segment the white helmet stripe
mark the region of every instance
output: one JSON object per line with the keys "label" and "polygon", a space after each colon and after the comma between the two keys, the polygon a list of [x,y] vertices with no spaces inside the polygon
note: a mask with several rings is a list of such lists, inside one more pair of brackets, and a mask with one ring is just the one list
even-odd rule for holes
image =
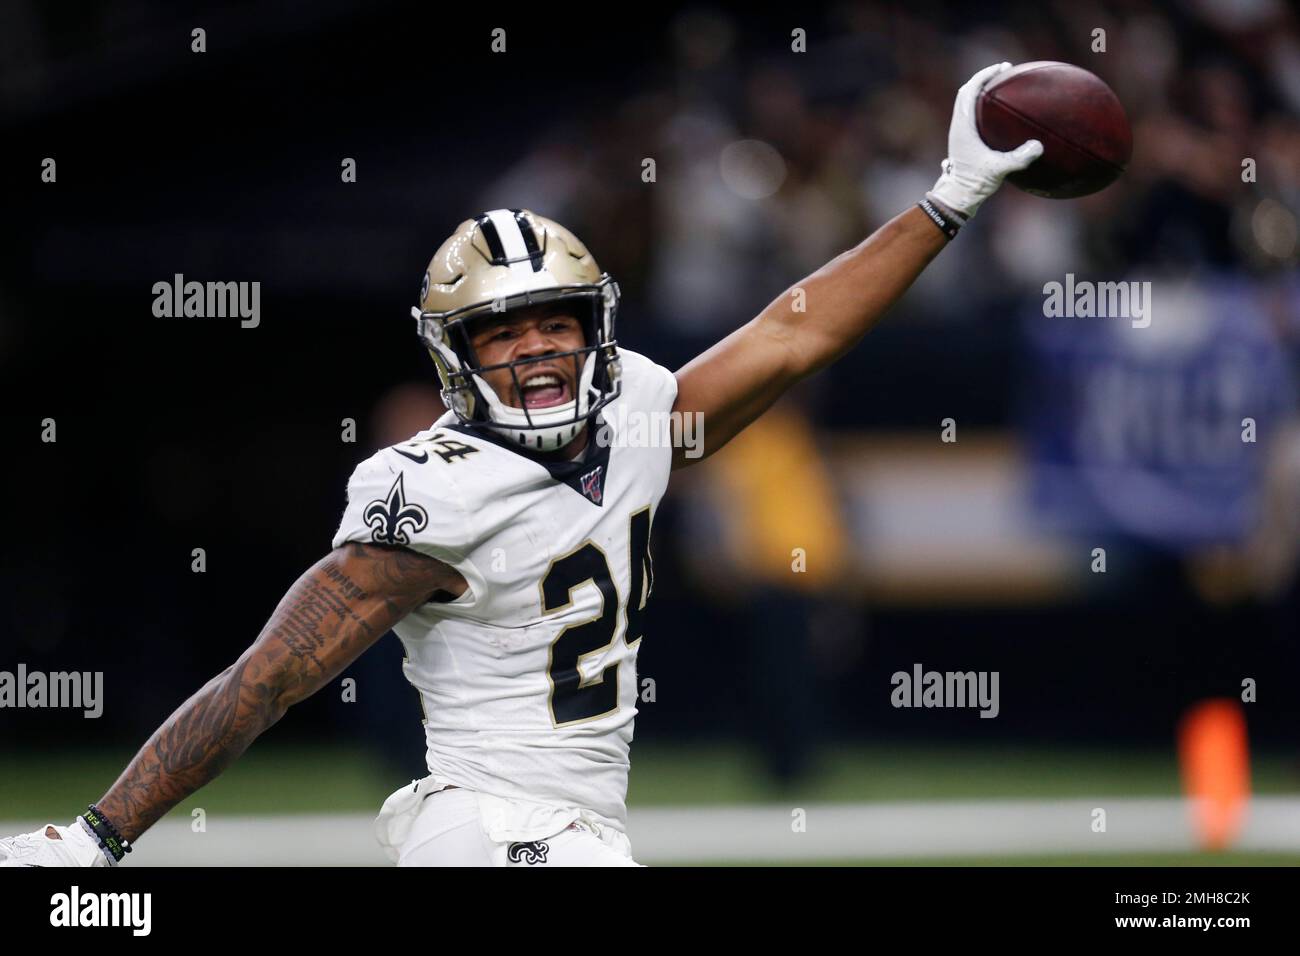
{"label": "white helmet stripe", "polygon": [[533,270],[529,257],[529,252],[520,228],[513,213],[507,209],[496,209],[487,213],[487,217],[495,227],[507,259],[511,260],[509,269],[531,274]]}

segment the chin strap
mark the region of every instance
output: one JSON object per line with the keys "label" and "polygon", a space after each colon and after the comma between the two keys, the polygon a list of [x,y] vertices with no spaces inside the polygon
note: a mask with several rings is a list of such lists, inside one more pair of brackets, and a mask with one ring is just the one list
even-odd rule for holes
{"label": "chin strap", "polygon": [[[582,435],[590,418],[577,422],[537,429],[527,430],[494,421],[472,423],[477,427],[487,430],[501,439],[531,452],[549,452],[562,450]],[[561,429],[572,429],[572,433],[566,437],[562,437]],[[549,432],[561,433],[548,437]]]}

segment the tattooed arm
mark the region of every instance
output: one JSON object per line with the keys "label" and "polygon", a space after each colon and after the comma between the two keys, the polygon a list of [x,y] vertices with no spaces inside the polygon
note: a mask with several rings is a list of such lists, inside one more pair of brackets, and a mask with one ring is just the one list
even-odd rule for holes
{"label": "tattooed arm", "polygon": [[410,550],[350,543],[333,551],[300,577],[281,601],[260,635],[236,662],[194,694],[161,725],[97,805],[128,841],[134,841],[175,805],[219,775],[292,706],[326,685],[402,618],[435,595],[457,597],[467,587],[461,575],[444,563]]}

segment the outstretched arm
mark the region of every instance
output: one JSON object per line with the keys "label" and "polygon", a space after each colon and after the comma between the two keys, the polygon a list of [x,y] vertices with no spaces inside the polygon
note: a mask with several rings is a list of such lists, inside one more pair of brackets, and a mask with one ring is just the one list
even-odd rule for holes
{"label": "outstretched arm", "polygon": [[[681,442],[676,443],[674,468],[690,464],[718,450],[776,401],[791,386],[836,360],[852,348],[905,291],[948,241],[949,234],[970,218],[1008,173],[1025,167],[1041,154],[1042,146],[1034,139],[1007,153],[990,150],[979,138],[974,119],[974,103],[982,86],[1011,64],[998,64],[979,72],[958,91],[949,137],[949,155],[942,165],[943,174],[927,197],[935,216],[916,206],[890,220],[859,245],[832,260],[774,300],[758,316],[676,372],[679,393],[673,411],[703,415],[703,455],[688,459]],[[946,232],[939,223],[953,226]]]}
{"label": "outstretched arm", "polygon": [[915,207],[889,221],[858,246],[838,256],[775,299],[759,315],[677,371],[678,393],[674,411],[703,414],[703,455],[686,459],[683,448],[675,449],[674,468],[690,464],[718,450],[766,410],[791,386],[847,353],[906,290],[948,240],[920,209]]}
{"label": "outstretched arm", "polygon": [[[459,595],[466,585],[459,573],[445,563],[406,548],[350,543],[332,551],[297,580],[282,599],[258,638],[233,664],[197,691],[159,727],[96,806],[127,843],[133,842],[170,809],[220,774],[293,705],[325,686],[407,614],[439,593]],[[0,842],[0,865],[108,865],[108,855],[80,819],[69,827],[51,827]]]}
{"label": "outstretched arm", "polygon": [[216,777],[292,706],[326,685],[400,620],[440,590],[459,592],[464,586],[459,574],[442,562],[407,549],[350,543],[332,552],[300,577],[285,595],[257,640],[229,667],[182,704],[152,736],[97,805],[128,841],[135,839],[180,801]]}

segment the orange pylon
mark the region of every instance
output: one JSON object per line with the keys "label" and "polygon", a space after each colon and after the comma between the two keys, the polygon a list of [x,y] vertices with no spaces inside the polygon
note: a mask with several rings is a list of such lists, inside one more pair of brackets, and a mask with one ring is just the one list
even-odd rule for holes
{"label": "orange pylon", "polygon": [[1178,745],[1182,779],[1185,791],[1190,800],[1194,825],[1200,842],[1208,849],[1219,850],[1229,845],[1236,837],[1242,824],[1250,792],[1249,748],[1245,718],[1240,704],[1232,699],[1211,699],[1193,705],[1183,717],[1178,730]]}

